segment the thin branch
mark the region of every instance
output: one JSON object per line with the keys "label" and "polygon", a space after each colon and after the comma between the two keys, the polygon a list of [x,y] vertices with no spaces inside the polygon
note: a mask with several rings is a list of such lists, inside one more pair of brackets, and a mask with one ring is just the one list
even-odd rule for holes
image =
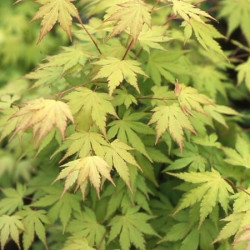
{"label": "thin branch", "polygon": [[125,52],[124,57],[123,55],[122,60],[124,60],[129,52],[133,44],[134,40],[135,39],[132,39]]}
{"label": "thin branch", "polygon": [[93,37],[87,29],[80,18],[77,18],[82,27],[85,31],[95,46],[101,56],[102,53],[94,38]]}
{"label": "thin branch", "polygon": [[248,195],[250,196],[250,192],[247,191],[247,190],[240,186],[236,186],[233,182],[232,180],[231,182],[231,180],[227,178],[222,178],[225,180],[229,183],[230,183],[230,184],[234,189],[238,189],[242,191]]}
{"label": "thin branch", "polygon": [[160,0],[157,0],[153,6],[151,10],[152,13],[158,4],[159,4]]}

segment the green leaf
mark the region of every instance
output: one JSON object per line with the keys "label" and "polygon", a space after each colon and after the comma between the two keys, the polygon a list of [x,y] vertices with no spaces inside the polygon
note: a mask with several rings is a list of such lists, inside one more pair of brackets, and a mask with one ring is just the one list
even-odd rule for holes
{"label": "green leaf", "polygon": [[2,215],[1,217],[0,215],[0,236],[1,250],[4,250],[4,248],[8,240],[11,239],[16,243],[19,249],[21,249],[19,243],[19,235],[23,230],[24,232],[24,226],[22,222],[21,221],[21,217],[16,215],[10,216],[6,215]]}
{"label": "green leaf", "polygon": [[128,164],[130,164],[140,169],[141,169],[135,159],[129,151],[133,150],[133,148],[122,142],[117,139],[111,143],[110,146],[105,148],[105,155],[104,157],[107,162],[109,165],[114,167],[120,176],[122,178],[132,192],[131,186],[130,179],[130,173]]}
{"label": "green leaf", "polygon": [[166,130],[168,130],[172,138],[177,142],[182,152],[184,140],[184,129],[186,129],[190,131],[195,134],[197,134],[196,133],[189,119],[183,112],[180,107],[176,104],[173,104],[169,106],[168,105],[162,106],[157,107],[153,109],[154,113],[149,123],[149,124],[156,123],[156,142],[158,142],[159,138],[163,135]]}
{"label": "green leaf", "polygon": [[[85,210],[80,214],[78,214],[76,219],[72,220],[69,224],[67,228],[67,231],[80,238],[85,237],[90,245],[93,246],[97,246],[102,240],[102,245],[104,246],[106,245],[105,241],[105,237],[104,239],[102,238],[106,231],[105,227],[98,222],[95,213],[90,209],[86,207],[85,206]],[[104,248],[102,247],[102,249],[106,249]]]}
{"label": "green leaf", "polygon": [[22,221],[24,225],[25,229],[24,233],[23,234],[23,245],[25,250],[29,250],[31,246],[36,234],[39,239],[41,240],[44,245],[46,249],[48,249],[46,241],[46,233],[44,224],[49,224],[49,221],[46,215],[46,211],[44,210],[32,210],[28,208],[28,209],[18,212],[18,215],[22,217]]}
{"label": "green leaf", "polygon": [[137,74],[143,75],[146,76],[146,75],[142,70],[140,67],[140,63],[134,60],[121,60],[113,57],[109,57],[106,59],[102,59],[94,64],[99,65],[102,67],[94,78],[95,79],[103,78],[107,78],[108,82],[109,94],[112,95],[114,90],[120,85],[123,81],[124,80],[134,87],[139,93],[140,91],[138,85],[137,78]]}
{"label": "green leaf", "polygon": [[250,43],[250,33],[249,29],[250,15],[250,10],[249,1],[247,0],[238,0],[237,2],[232,0],[223,0],[222,3],[223,5],[221,9],[220,7],[220,17],[224,17],[227,19],[228,25],[228,36],[230,36],[234,30],[240,27],[248,42],[249,45]]}
{"label": "green leaf", "polygon": [[115,91],[115,95],[112,103],[113,103],[114,106],[121,106],[123,103],[127,109],[133,104],[137,104],[138,103],[135,97],[127,92],[127,91],[123,86],[122,89],[116,89]]}
{"label": "green leaf", "polygon": [[25,197],[26,193],[26,188],[23,186],[19,184],[18,184],[16,189],[10,188],[1,189],[5,197],[0,200],[0,214],[10,215],[11,214],[17,210],[20,210],[24,205],[23,198]]}
{"label": "green leaf", "polygon": [[82,249],[87,250],[95,250],[95,248],[90,247],[87,240],[85,238],[71,237],[69,238],[68,238],[63,247],[62,250],[84,250]]}
{"label": "green leaf", "polygon": [[75,114],[79,114],[80,110],[81,112],[81,119],[84,120],[88,120],[89,118],[90,117],[104,135],[106,134],[105,127],[106,126],[107,114],[110,114],[114,116],[117,116],[115,110],[110,101],[110,99],[108,95],[104,93],[98,93],[87,88],[79,88],[64,97],[64,99],[68,101],[70,107],[74,115]]}
{"label": "green leaf", "polygon": [[45,187],[47,188],[43,188],[46,193],[46,195],[41,198],[30,205],[33,207],[44,207],[42,208],[50,207],[48,211],[48,217],[53,224],[58,218],[59,218],[63,226],[63,231],[65,231],[67,225],[70,220],[73,211],[79,212],[81,211],[80,204],[80,200],[82,200],[78,196],[66,193],[62,198],[61,195],[62,190],[58,188],[54,187]]}
{"label": "green leaf", "polygon": [[75,154],[76,154],[81,158],[88,156],[93,152],[98,156],[103,157],[104,155],[104,151],[103,146],[108,146],[107,142],[101,134],[94,132],[87,132],[81,131],[83,132],[77,132],[69,136],[52,156],[52,157],[58,153],[66,149],[68,149],[66,153],[63,157],[60,162],[64,161],[67,158]]}
{"label": "green leaf", "polygon": [[[250,56],[247,61],[243,63],[236,67],[236,69],[238,72],[238,83],[239,85],[243,83],[243,81],[250,92]],[[249,44],[250,42],[250,36],[249,38]]]}
{"label": "green leaf", "polygon": [[230,164],[232,165],[239,166],[243,166],[246,168],[250,168],[250,158],[249,143],[242,138],[243,137],[238,136],[237,139],[235,147],[235,149],[229,148],[224,147],[223,150],[226,156],[226,157],[225,161]]}
{"label": "green leaf", "polygon": [[115,137],[116,137],[121,141],[125,143],[129,143],[134,148],[144,155],[151,161],[151,160],[141,139],[137,134],[137,133],[142,134],[140,133],[147,134],[154,134],[153,130],[148,126],[145,124],[139,121],[146,114],[140,113],[130,113],[130,111],[126,111],[122,119],[114,121],[110,123],[109,124],[110,128],[108,132],[108,137],[111,139]]}
{"label": "green leaf", "polygon": [[109,238],[109,243],[119,236],[119,240],[122,250],[127,250],[131,249],[132,244],[138,249],[145,250],[145,243],[144,234],[153,235],[157,235],[156,233],[148,222],[152,217],[144,213],[138,212],[138,207],[134,207],[127,210],[126,214],[115,216],[110,222],[111,230]]}
{"label": "green leaf", "polygon": [[191,183],[195,184],[199,184],[198,186],[193,188],[185,194],[180,201],[175,212],[176,213],[185,208],[190,207],[194,205],[199,202],[200,204],[200,225],[202,224],[206,217],[210,214],[217,203],[220,203],[224,211],[227,212],[228,210],[229,198],[229,194],[234,192],[232,188],[221,176],[217,171],[213,170],[212,172],[194,173],[196,172],[174,174],[170,174],[185,181]]}

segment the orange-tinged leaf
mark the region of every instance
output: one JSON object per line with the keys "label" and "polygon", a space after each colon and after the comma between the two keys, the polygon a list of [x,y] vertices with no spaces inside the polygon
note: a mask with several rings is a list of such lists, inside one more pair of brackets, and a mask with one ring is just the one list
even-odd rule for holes
{"label": "orange-tinged leaf", "polygon": [[59,130],[63,139],[64,139],[64,135],[66,128],[68,119],[74,123],[73,117],[68,105],[60,101],[51,100],[47,99],[40,98],[35,100],[27,102],[24,107],[23,107],[13,115],[10,119],[19,118],[16,128],[12,137],[14,137],[18,132],[23,131],[29,128],[33,128],[33,135],[38,136],[37,140],[37,144],[45,137],[54,126]]}
{"label": "orange-tinged leaf", "polygon": [[92,183],[97,192],[98,196],[100,195],[101,183],[101,176],[107,179],[114,185],[115,185],[110,174],[111,169],[105,160],[98,156],[89,156],[84,158],[72,161],[62,166],[64,168],[54,182],[65,178],[65,182],[64,189],[62,195],[76,182],[77,184],[76,190],[87,182],[87,178]]}
{"label": "orange-tinged leaf", "polygon": [[129,34],[131,35],[133,39],[133,43],[135,44],[141,31],[142,31],[143,25],[144,23],[150,27],[151,25],[151,20],[150,9],[146,3],[143,2],[145,1],[139,0],[132,0],[127,2],[113,6],[107,11],[107,17],[104,21],[114,21],[116,25],[111,33],[108,38],[108,39],[118,34],[119,34],[128,29],[129,30]]}
{"label": "orange-tinged leaf", "polygon": [[81,21],[77,8],[71,3],[76,0],[46,0],[42,7],[40,7],[38,11],[33,18],[32,21],[40,19],[42,19],[41,26],[40,36],[38,42],[39,43],[49,31],[53,28],[57,21],[59,23],[61,27],[68,35],[71,41],[72,39],[71,35],[72,17],[78,18],[76,19],[81,22]]}
{"label": "orange-tinged leaf", "polygon": [[203,108],[202,105],[209,105],[213,104],[213,101],[211,99],[204,95],[199,93],[197,89],[187,86],[186,86],[183,84],[178,84],[178,82],[175,86],[175,94],[178,98],[179,103],[181,107],[185,114],[191,114],[192,116],[192,110],[194,110],[201,113],[205,113]]}

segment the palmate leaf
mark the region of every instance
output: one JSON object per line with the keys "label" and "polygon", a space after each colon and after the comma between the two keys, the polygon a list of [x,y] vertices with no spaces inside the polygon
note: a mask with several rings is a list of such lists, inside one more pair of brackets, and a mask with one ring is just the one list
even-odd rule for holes
{"label": "palmate leaf", "polygon": [[215,169],[211,172],[195,173],[196,172],[174,174],[172,173],[170,174],[189,183],[198,184],[198,186],[185,193],[176,209],[175,214],[181,210],[193,206],[199,202],[200,204],[200,220],[199,224],[201,225],[207,216],[210,214],[217,203],[220,203],[224,211],[227,213],[230,193],[233,193],[233,189],[221,176]]}
{"label": "palmate leaf", "polygon": [[[238,83],[239,85],[243,83],[243,81],[250,92],[250,56],[247,61],[243,63],[236,67],[236,69],[238,72]],[[250,42],[250,36],[249,38],[249,44]]]}
{"label": "palmate leaf", "polygon": [[112,103],[113,103],[114,106],[118,106],[125,105],[126,108],[128,109],[132,104],[136,104],[137,106],[137,100],[133,95],[129,94],[127,90],[123,87],[120,89],[116,89],[115,91],[115,95]]}
{"label": "palmate leaf", "polygon": [[46,136],[53,127],[56,127],[60,132],[63,139],[66,128],[68,119],[74,123],[74,119],[68,105],[60,101],[51,100],[42,98],[40,98],[28,102],[18,111],[10,119],[19,119],[15,130],[12,136],[13,137],[21,131],[24,131],[31,127],[33,130],[33,136],[38,136],[37,140],[37,144]]}
{"label": "palmate leaf", "polygon": [[204,108],[205,112],[214,120],[223,125],[223,126],[227,128],[228,126],[223,115],[238,116],[240,116],[240,113],[239,113],[233,109],[227,106],[221,105],[205,105]]}
{"label": "palmate leaf", "polygon": [[87,240],[84,238],[73,237],[75,236],[67,238],[67,241],[66,241],[64,246],[63,246],[62,250],[84,250],[82,249],[87,250],[95,250],[95,248],[90,247]]}
{"label": "palmate leaf", "polygon": [[8,188],[2,189],[3,195],[4,193],[5,198],[1,198],[0,203],[0,214],[10,215],[11,214],[16,210],[20,210],[24,205],[23,198],[25,197],[26,193],[26,188],[23,186],[19,184],[18,184],[16,189],[10,188]]}
{"label": "palmate leaf", "polygon": [[130,113],[128,110],[124,115],[122,119],[114,121],[110,123],[109,124],[110,128],[108,132],[108,136],[111,140],[112,139],[116,136],[121,141],[125,143],[130,143],[130,145],[141,153],[145,155],[149,160],[150,158],[141,139],[137,134],[137,133],[141,134],[152,135],[154,134],[154,132],[150,127],[143,123],[138,120],[142,119],[145,115],[145,113]]}
{"label": "palmate leaf", "polygon": [[203,17],[209,18],[215,20],[213,17],[206,12],[189,3],[182,0],[171,0],[172,4],[173,12],[175,15],[178,15],[187,22],[189,23],[191,20],[191,19],[197,22],[201,23],[205,25],[205,22],[200,18]]}
{"label": "palmate leaf", "polygon": [[81,214],[77,215],[77,218],[71,221],[68,226],[67,231],[76,236],[80,238],[85,237],[90,245],[93,246],[97,246],[102,240],[102,244],[104,247],[100,248],[105,250],[105,239],[103,239],[103,235],[104,235],[106,231],[105,226],[100,224],[97,220],[95,213],[90,209],[86,207],[85,208],[85,209]]}
{"label": "palmate leaf", "polygon": [[66,84],[66,81],[64,77],[62,77],[62,67],[41,67],[25,75],[25,78],[35,81],[32,87],[49,86],[55,86],[62,85],[62,86]]}
{"label": "palmate leaf", "polygon": [[147,215],[146,213],[142,213],[138,212],[139,208],[138,207],[134,207],[129,209],[122,215],[118,215],[113,218],[110,222],[111,229],[109,238],[109,242],[110,242],[119,236],[119,240],[122,250],[127,250],[131,249],[132,243],[137,249],[144,250],[146,249],[145,243],[144,234],[153,235],[157,236],[157,234],[148,222],[148,220],[152,219],[152,216]]}
{"label": "palmate leaf", "polygon": [[62,67],[61,75],[62,74],[63,74],[67,71],[73,68],[74,66],[79,65],[84,66],[86,62],[91,56],[90,52],[85,51],[83,46],[77,45],[73,45],[75,46],[67,47],[62,47],[62,52],[56,55],[47,57],[46,60],[47,62],[39,66],[38,70],[39,69],[54,67]]}
{"label": "palmate leaf", "polygon": [[211,99],[204,95],[199,93],[197,89],[187,86],[186,86],[183,84],[178,84],[178,82],[175,86],[175,94],[178,98],[178,101],[184,113],[192,115],[192,110],[202,113],[204,113],[204,109],[203,109],[202,105],[209,105],[213,104],[213,101]]}
{"label": "palmate leaf", "polygon": [[[75,191],[80,188],[84,186],[85,187],[88,180],[92,183],[97,192],[98,196],[100,196],[101,180],[101,176],[107,179],[114,185],[115,185],[110,175],[110,171],[111,169],[109,165],[102,158],[98,156],[87,156],[87,157],[69,162],[63,165],[64,169],[60,173],[54,182],[55,182],[61,179],[65,179],[64,189],[61,195],[62,196],[76,181],[77,185]],[[84,192],[83,195],[84,197]]]}
{"label": "palmate leaf", "polygon": [[117,139],[111,143],[110,146],[105,148],[105,155],[104,157],[107,162],[109,165],[114,167],[120,176],[122,178],[132,192],[132,189],[130,181],[130,174],[128,164],[130,164],[136,167],[141,170],[140,166],[138,164],[135,159],[129,151],[133,150],[133,148],[122,142]]}
{"label": "palmate leaf", "polygon": [[46,241],[46,235],[45,228],[44,224],[49,224],[49,221],[46,215],[46,211],[44,210],[32,210],[28,208],[24,210],[17,213],[18,215],[22,217],[22,221],[24,225],[25,229],[24,233],[23,234],[23,244],[24,250],[26,250],[30,249],[31,245],[34,240],[36,234],[39,239],[41,240],[44,245],[46,249],[48,249]]}
{"label": "palmate leaf", "polygon": [[242,166],[246,168],[250,168],[250,156],[249,143],[239,136],[238,135],[237,140],[235,145],[235,149],[224,147],[223,150],[226,156],[226,157],[225,161],[230,164],[236,166]]}
{"label": "palmate leaf", "polygon": [[146,69],[146,73],[149,75],[156,85],[161,85],[162,79],[162,77],[168,81],[174,83],[178,77],[180,75],[186,75],[190,74],[185,64],[181,59],[183,55],[183,52],[179,50],[163,51],[156,50],[152,50],[149,55],[147,62]]}
{"label": "palmate leaf", "polygon": [[141,31],[142,31],[143,25],[144,24],[145,24],[150,27],[151,25],[151,20],[150,9],[149,7],[144,1],[140,0],[131,0],[126,2],[113,6],[107,10],[107,15],[105,21],[105,22],[109,21],[113,21],[115,22],[115,26],[113,30],[109,36],[108,39],[127,30],[128,28],[130,34],[133,39],[133,44],[135,44]]}
{"label": "palmate leaf", "polygon": [[159,106],[153,109],[154,114],[153,115],[149,123],[150,124],[156,123],[156,143],[158,142],[159,138],[163,135],[166,130],[168,130],[172,138],[177,142],[179,146],[181,151],[182,151],[183,147],[184,135],[184,129],[186,129],[190,131],[195,134],[197,134],[196,133],[189,119],[184,113],[180,107],[176,104],[172,104],[172,105]]}
{"label": "palmate leaf", "polygon": [[66,193],[62,198],[61,196],[61,192],[62,192],[61,188],[55,187],[53,187],[49,186],[51,187],[46,187],[41,189],[47,193],[39,199],[33,203],[32,202],[31,207],[41,207],[45,208],[49,207],[47,215],[51,223],[54,223],[59,218],[61,222],[63,227],[63,231],[64,231],[71,217],[73,211],[80,213],[81,210],[80,205],[81,198],[75,194],[70,194]]}
{"label": "palmate leaf", "polygon": [[122,82],[124,80],[134,87],[140,93],[137,80],[137,74],[143,75],[146,76],[146,75],[140,67],[140,63],[134,60],[123,60],[112,57],[108,57],[107,59],[102,59],[94,64],[99,65],[102,67],[94,78],[95,79],[103,78],[107,78],[108,82],[109,93],[111,96],[113,92]]}
{"label": "palmate leaf", "polygon": [[234,30],[238,27],[240,27],[249,44],[250,44],[250,32],[249,28],[250,16],[250,8],[249,1],[247,0],[236,0],[238,1],[230,0],[224,0],[222,1],[223,7],[220,8],[220,17],[225,17],[228,21],[228,36],[230,36]]}
{"label": "palmate leaf", "polygon": [[81,114],[81,119],[87,122],[90,118],[94,122],[103,134],[106,135],[106,131],[105,129],[106,123],[106,119],[107,113],[117,117],[116,112],[110,101],[111,98],[105,93],[98,93],[87,88],[79,88],[64,97],[65,101],[66,99],[74,115],[75,114]]}
{"label": "palmate leaf", "polygon": [[24,226],[22,222],[21,221],[21,217],[16,215],[11,216],[3,215],[1,216],[0,217],[0,238],[1,250],[4,250],[4,248],[7,242],[10,238],[16,243],[19,249],[21,249],[19,243],[19,235],[23,230],[24,232]]}
{"label": "palmate leaf", "polygon": [[[250,199],[248,194],[244,192],[241,192],[233,196],[234,200],[233,209],[233,213],[223,219],[227,224],[223,227],[217,237],[214,241],[215,242],[222,241],[234,236],[235,242],[242,235],[243,235],[250,223]],[[249,188],[245,191],[249,193]]]}
{"label": "palmate leaf", "polygon": [[165,43],[171,40],[171,38],[165,35],[166,31],[166,28],[162,26],[155,26],[155,25],[150,28],[146,26],[143,26],[143,28],[138,38],[138,40],[143,49],[149,53],[150,53],[150,49],[152,49],[165,50],[161,43]]}
{"label": "palmate leaf", "polygon": [[43,6],[39,8],[39,9],[35,15],[32,20],[33,21],[40,19],[42,19],[41,26],[40,36],[38,40],[38,43],[42,40],[47,33],[53,28],[57,21],[58,22],[59,22],[61,27],[68,35],[71,41],[72,39],[71,34],[72,18],[73,17],[77,18],[77,20],[81,22],[81,21],[77,8],[71,3],[76,0],[46,0],[42,2]]}
{"label": "palmate leaf", "polygon": [[83,132],[78,132],[71,135],[67,138],[66,139],[56,152],[52,155],[52,157],[58,153],[66,149],[67,151],[65,155],[63,157],[60,162],[73,155],[76,154],[81,158],[88,156],[93,152],[98,156],[103,157],[105,152],[103,146],[108,146],[108,143],[101,134],[94,132],[89,132],[81,131]]}

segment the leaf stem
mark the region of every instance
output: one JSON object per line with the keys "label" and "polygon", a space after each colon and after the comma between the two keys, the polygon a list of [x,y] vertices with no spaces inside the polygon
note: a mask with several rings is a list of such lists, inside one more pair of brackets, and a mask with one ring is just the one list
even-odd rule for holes
{"label": "leaf stem", "polygon": [[134,40],[135,39],[132,39],[128,46],[122,59],[123,61],[125,59],[131,48],[133,44]]}
{"label": "leaf stem", "polygon": [[101,56],[102,53],[98,45],[93,37],[87,29],[83,23],[80,17],[77,18],[82,27],[89,37],[95,46]]}
{"label": "leaf stem", "polygon": [[248,195],[250,196],[250,192],[247,191],[247,190],[240,186],[236,186],[233,182],[232,180],[231,182],[231,180],[227,178],[222,178],[225,180],[235,189],[238,189],[242,191]]}

